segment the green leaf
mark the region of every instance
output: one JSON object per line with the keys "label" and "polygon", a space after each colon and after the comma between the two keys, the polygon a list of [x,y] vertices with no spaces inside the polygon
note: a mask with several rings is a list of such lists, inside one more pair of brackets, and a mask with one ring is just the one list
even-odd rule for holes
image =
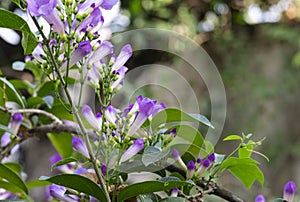
{"label": "green leaf", "polygon": [[250,188],[256,179],[262,186],[264,182],[264,176],[262,172],[256,164],[260,164],[258,162],[250,158],[241,158],[231,157],[223,161],[220,167],[221,170],[227,170],[230,172],[237,178],[248,188]]}
{"label": "green leaf", "polygon": [[185,181],[181,181],[178,180],[174,181],[163,182],[159,181],[149,181],[137,183],[130,185],[121,190],[117,201],[120,202],[122,202],[127,199],[142,194],[152,193],[155,192],[169,190],[176,187],[180,187],[184,186],[191,185],[191,184]]}
{"label": "green leaf", "polygon": [[22,171],[22,166],[20,164],[12,162],[6,162],[8,163],[3,163],[3,165],[4,165],[13,171],[17,174],[20,174]]}
{"label": "green leaf", "polygon": [[22,46],[24,50],[24,54],[27,55],[31,53],[37,45],[37,40],[35,36],[31,31],[28,25],[25,20],[24,20],[20,17],[12,12],[8,11],[4,9],[0,9],[0,27],[3,27],[12,29],[17,30],[22,32]]}
{"label": "green leaf", "polygon": [[28,188],[29,189],[40,187],[47,186],[51,185],[53,183],[43,180],[35,180],[28,182],[26,185]]}
{"label": "green leaf", "polygon": [[77,160],[75,158],[71,157],[67,158],[65,158],[52,165],[51,170],[51,171],[57,167],[63,165],[67,164],[71,162],[77,162]]}
{"label": "green leaf", "polygon": [[106,198],[103,190],[95,183],[91,180],[87,178],[80,175],[72,174],[61,174],[63,175],[58,175],[47,179],[45,180],[62,186],[63,186],[79,191],[79,192],[87,194],[96,198],[100,200],[101,201],[106,201]]}
{"label": "green leaf", "polygon": [[230,135],[223,139],[223,141],[225,141],[238,140],[243,141],[243,138],[237,135]]}
{"label": "green leaf", "polygon": [[[6,78],[0,77],[0,82],[1,80],[0,85],[1,85],[0,88],[4,87],[3,86],[3,83],[5,83],[6,87],[6,91],[5,91],[8,97],[7,96],[8,100],[19,102],[17,103],[23,108],[25,108],[25,104],[21,96],[15,88]],[[12,94],[10,95],[14,97],[12,98],[8,95]],[[1,12],[1,8],[0,10]],[[1,13],[0,15],[1,16]],[[0,18],[1,20],[1,17]],[[16,99],[13,99],[14,98]]]}
{"label": "green leaf", "polygon": [[177,125],[173,127],[170,129],[176,128],[176,136],[169,145],[171,147],[176,147],[177,150],[179,146],[180,148],[180,152],[184,152],[187,151],[194,155],[194,156],[198,156],[203,149],[200,147],[202,147],[204,143],[204,139],[200,132],[196,129],[193,127],[189,125]]}
{"label": "green leaf", "polygon": [[33,108],[37,107],[42,104],[44,104],[44,100],[40,97],[30,97],[27,101],[27,108]]}
{"label": "green leaf", "polygon": [[162,151],[162,150],[156,147],[155,147],[150,146],[145,149],[143,154],[142,157],[142,162],[143,162],[145,166],[147,166],[156,162],[166,157],[170,152],[170,148],[168,148]]}
{"label": "green leaf", "polygon": [[41,79],[42,72],[42,68],[40,68],[38,64],[32,61],[27,61],[25,64],[24,68],[27,70],[31,71],[34,76],[34,78],[38,81],[42,80]]}
{"label": "green leaf", "polygon": [[72,135],[68,133],[55,134],[49,133],[48,132],[48,136],[50,140],[60,155],[64,158],[66,158],[71,156],[73,152],[72,143]]}
{"label": "green leaf", "polygon": [[144,202],[158,202],[159,200],[158,196],[153,193],[148,193],[150,194],[143,194],[138,196],[139,201]]}
{"label": "green leaf", "polygon": [[174,108],[168,108],[166,109],[161,111],[154,116],[151,123],[151,128],[154,129],[164,123],[181,122],[185,121],[186,122],[199,122],[204,124],[208,126],[213,128],[213,127],[209,121],[203,116],[199,114],[188,114],[178,109]]}
{"label": "green leaf", "polygon": [[239,159],[240,158],[250,158],[254,147],[253,143],[255,143],[254,141],[250,140],[249,140],[247,144],[243,145],[243,144],[242,142],[243,147],[240,147],[238,150]]}
{"label": "green leaf", "polygon": [[165,198],[158,201],[161,202],[188,202],[190,201],[184,198],[178,197],[167,197],[169,198]]}
{"label": "green leaf", "polygon": [[23,193],[21,194],[25,195],[24,190],[23,190],[19,187],[14,184],[13,184],[9,182],[1,181],[0,179],[0,187],[4,189],[13,193]]}
{"label": "green leaf", "polygon": [[28,190],[22,179],[13,171],[3,164],[0,163],[0,177],[4,178],[5,179],[10,183],[16,186],[21,189],[24,193],[28,194]]}

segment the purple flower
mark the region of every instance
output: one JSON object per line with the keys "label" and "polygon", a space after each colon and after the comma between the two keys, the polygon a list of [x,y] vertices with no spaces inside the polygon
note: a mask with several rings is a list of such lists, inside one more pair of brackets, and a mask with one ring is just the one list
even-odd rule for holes
{"label": "purple flower", "polygon": [[53,154],[55,155],[51,156],[50,161],[50,165],[53,166],[53,165],[63,159],[62,158],[60,155],[61,154],[56,153],[58,154]]}
{"label": "purple flower", "polygon": [[[21,125],[23,118],[22,114],[20,113],[16,113],[12,115],[11,120],[8,126],[10,129],[16,133],[18,133],[18,131]],[[6,132],[2,135],[1,140],[1,147],[6,147],[11,141],[10,137],[10,133]]]}
{"label": "purple flower", "polygon": [[215,161],[215,153],[211,153],[208,157],[208,158],[211,163]]}
{"label": "purple flower", "polygon": [[260,194],[256,197],[255,202],[266,202],[266,200],[264,196]]}
{"label": "purple flower", "polygon": [[82,139],[75,136],[73,136],[72,141],[72,145],[74,149],[88,158],[89,158],[89,154],[85,143]]}
{"label": "purple flower", "polygon": [[100,130],[102,129],[102,115],[99,113],[97,113],[95,117],[94,112],[93,114],[92,110],[88,105],[84,105],[82,108],[82,113],[83,117],[87,120],[90,125],[99,131]]}
{"label": "purple flower", "polygon": [[105,164],[102,164],[101,167],[100,166],[103,176],[106,176],[107,172],[107,168]]}
{"label": "purple flower", "polygon": [[91,14],[82,22],[80,24],[78,27],[78,29],[81,33],[81,31],[89,30],[89,28],[94,28],[99,25],[101,27],[104,21],[102,14],[99,8],[95,8]]}
{"label": "purple flower", "polygon": [[205,159],[197,170],[195,174],[198,176],[202,176],[200,175],[202,174],[210,167],[211,163],[209,159]]}
{"label": "purple flower", "polygon": [[128,132],[128,136],[132,136],[142,125],[150,116],[152,116],[158,112],[158,111],[163,109],[164,105],[162,104],[157,104],[156,105],[157,101],[149,99],[150,98],[144,98],[141,96],[139,96],[136,101],[138,105],[139,109],[139,112],[136,119],[132,125],[131,126]]}
{"label": "purple flower", "polygon": [[129,44],[125,45],[121,50],[120,53],[117,58],[116,58],[112,67],[112,71],[116,71],[122,67],[132,55],[132,49],[130,45],[131,44]]}
{"label": "purple flower", "polygon": [[44,57],[46,56],[46,54],[43,49],[42,44],[39,43],[35,48],[32,53],[32,55],[35,59],[41,63],[44,62],[43,56]]}
{"label": "purple flower", "polygon": [[106,108],[105,115],[106,119],[112,124],[115,126],[116,126],[117,122],[117,116],[118,112],[116,108],[115,108],[111,105],[110,105]]}
{"label": "purple flower", "polygon": [[1,202],[3,200],[7,200],[11,201],[8,199],[14,199],[15,197],[15,195],[8,191],[4,189],[0,188],[0,198]]}
{"label": "purple flower", "polygon": [[121,67],[121,68],[117,70],[115,74],[116,74],[118,78],[117,79],[117,80],[112,83],[111,88],[114,89],[118,90],[123,84],[124,83],[122,83],[125,76],[126,71],[127,73],[128,68],[124,66]]}
{"label": "purple flower", "polygon": [[179,189],[178,188],[174,188],[172,189],[171,190],[171,197],[177,197],[179,192]]}
{"label": "purple flower", "polygon": [[52,197],[62,201],[69,202],[75,202],[79,201],[79,198],[78,197],[73,195],[68,195],[64,193],[67,191],[65,187],[54,184],[49,186],[49,192],[51,197],[52,195]]}
{"label": "purple flower", "polygon": [[99,61],[106,56],[110,54],[112,54],[113,50],[113,46],[110,42],[106,41],[105,41],[103,42],[102,42],[98,48],[97,48],[89,59],[88,63],[91,64],[95,63],[95,62]]}
{"label": "purple flower", "polygon": [[174,158],[181,168],[182,168],[186,171],[187,171],[187,167],[181,158],[179,153],[178,150],[174,149],[172,151],[172,157]]}
{"label": "purple flower", "polygon": [[187,170],[186,177],[187,179],[191,179],[193,177],[196,167],[193,161],[189,161],[187,164]]}
{"label": "purple flower", "polygon": [[134,143],[125,151],[121,157],[120,162],[124,162],[128,160],[134,156],[144,148],[144,141],[141,137],[141,139],[134,140]]}
{"label": "purple flower", "polygon": [[293,181],[289,181],[289,182],[285,184],[284,189],[283,195],[283,199],[289,202],[292,202],[294,198],[295,193],[297,189],[297,188],[294,182]]}
{"label": "purple flower", "polygon": [[[69,63],[69,67],[71,67],[76,64],[76,63],[80,61],[92,51],[92,47],[90,43],[91,42],[87,40],[79,43],[77,48],[71,56],[70,59]],[[63,72],[67,66],[67,61],[65,61],[60,68]]]}
{"label": "purple flower", "polygon": [[114,5],[118,3],[119,0],[103,0],[103,3],[101,5],[102,8],[107,10],[111,10]]}
{"label": "purple flower", "polygon": [[202,160],[201,159],[199,156],[196,160],[196,163],[199,164],[200,164]]}
{"label": "purple flower", "polygon": [[65,34],[64,33],[64,26],[60,18],[59,17],[57,12],[55,8],[58,3],[58,0],[27,0],[27,8],[31,15],[36,16],[42,16],[49,24],[53,26],[53,30],[61,35]]}

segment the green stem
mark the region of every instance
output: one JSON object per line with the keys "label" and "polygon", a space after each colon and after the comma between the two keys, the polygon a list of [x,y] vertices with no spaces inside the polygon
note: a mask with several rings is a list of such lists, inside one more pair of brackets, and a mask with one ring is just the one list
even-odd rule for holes
{"label": "green stem", "polygon": [[43,38],[44,42],[49,53],[52,64],[63,87],[65,93],[68,101],[71,106],[74,115],[77,121],[83,135],[83,139],[86,144],[89,155],[89,159],[92,164],[95,171],[97,177],[99,181],[100,185],[104,191],[106,199],[109,202],[111,201],[109,195],[108,191],[106,188],[105,182],[102,174],[101,173],[97,164],[97,161],[93,153],[90,141],[86,130],[76,107],[71,97],[70,93],[62,76],[60,73],[59,68],[57,64],[51,51],[51,47],[50,47],[48,39],[46,38],[39,25],[37,21],[33,16],[32,18],[35,24]]}

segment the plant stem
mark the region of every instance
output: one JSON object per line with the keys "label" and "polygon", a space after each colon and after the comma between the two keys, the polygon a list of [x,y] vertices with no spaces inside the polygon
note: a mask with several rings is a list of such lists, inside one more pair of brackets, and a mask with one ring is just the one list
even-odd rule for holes
{"label": "plant stem", "polygon": [[[39,25],[37,21],[33,16],[32,18],[33,20],[40,33],[42,36],[47,49],[54,68],[60,81],[68,100],[69,104],[71,105],[72,111],[77,121],[83,135],[83,139],[86,144],[89,155],[89,159],[92,164],[101,187],[104,191],[106,199],[109,202],[111,201],[109,195],[107,188],[106,190],[105,182],[103,176],[100,171],[95,157],[93,153],[91,144],[86,130],[76,107],[71,97],[70,93],[64,80],[61,74],[60,73],[59,68],[57,64],[51,51],[51,47],[50,47],[48,39],[46,38]],[[67,69],[69,68],[68,66]]]}

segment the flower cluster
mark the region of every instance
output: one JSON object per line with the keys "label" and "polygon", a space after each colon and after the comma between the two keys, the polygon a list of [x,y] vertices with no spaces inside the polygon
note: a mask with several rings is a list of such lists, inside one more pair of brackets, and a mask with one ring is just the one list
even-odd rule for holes
{"label": "flower cluster", "polygon": [[192,161],[189,161],[186,165],[183,161],[179,153],[175,148],[172,152],[172,156],[176,161],[176,162],[182,169],[186,171],[186,177],[187,179],[191,179],[195,176],[196,177],[201,177],[203,173],[208,170],[215,161],[215,153],[211,153],[208,157],[202,160],[201,159],[199,156],[196,160],[196,162]]}
{"label": "flower cluster", "polygon": [[[293,202],[294,198],[297,188],[294,182],[292,181],[290,181],[286,183],[284,187],[283,194],[283,198],[277,199],[275,200],[280,200],[289,202]],[[266,202],[266,201],[265,197],[261,194],[260,194],[256,197],[255,202]]]}
{"label": "flower cluster", "polygon": [[[62,74],[69,71],[72,66],[83,72],[82,81],[88,80],[90,85],[94,87],[99,95],[100,87],[99,81],[104,84],[103,89],[105,89],[104,96],[110,97],[122,87],[122,81],[128,68],[124,66],[125,62],[132,56],[132,50],[130,45],[125,45],[121,50],[119,56],[113,55],[113,46],[109,41],[100,40],[99,31],[105,20],[102,14],[101,10],[105,9],[109,10],[118,3],[118,0],[104,0],[98,1],[94,0],[84,1],[49,0],[43,1],[31,0],[27,0],[27,9],[32,16],[41,16],[50,24],[54,32],[50,32],[50,36],[46,36],[49,44],[46,43],[45,40],[36,47],[32,54],[33,58],[45,69],[53,69],[53,58],[49,57],[47,45],[49,45],[58,68],[54,68],[54,71],[60,71]],[[112,55],[107,66],[103,59],[110,54]]]}

